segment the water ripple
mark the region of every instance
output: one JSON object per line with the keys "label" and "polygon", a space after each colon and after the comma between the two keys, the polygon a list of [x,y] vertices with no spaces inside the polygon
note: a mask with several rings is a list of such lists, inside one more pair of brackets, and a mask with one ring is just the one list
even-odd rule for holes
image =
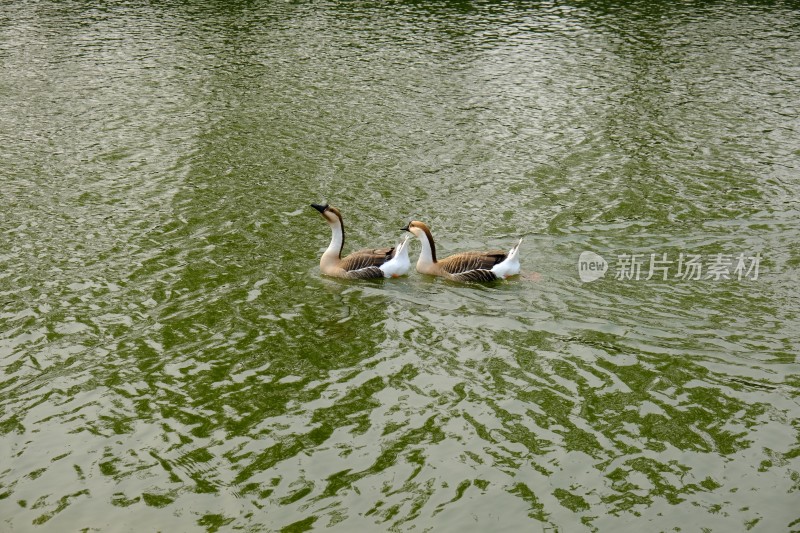
{"label": "water ripple", "polygon": [[[666,4],[414,4],[193,6],[188,4],[98,6],[21,2],[7,5],[0,17],[0,134],[5,193],[0,200],[0,441],[10,460],[0,471],[0,513],[8,530],[190,530],[470,530],[491,528],[578,531],[639,531],[644,520],[656,529],[787,530],[798,524],[798,386],[797,115],[797,15],[786,6]],[[345,212],[348,250],[398,241],[402,224],[415,217],[430,223],[441,251],[504,247],[524,236],[523,268],[533,276],[487,286],[463,286],[420,277],[364,283],[323,279],[316,265],[330,235],[308,203],[326,198]],[[623,253],[763,254],[758,280],[578,280],[575,262],[584,249],[612,259]]]}

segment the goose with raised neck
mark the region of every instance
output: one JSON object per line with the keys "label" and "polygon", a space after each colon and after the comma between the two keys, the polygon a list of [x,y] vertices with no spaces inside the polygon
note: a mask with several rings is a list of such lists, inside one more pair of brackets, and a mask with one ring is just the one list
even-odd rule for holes
{"label": "goose with raised neck", "polygon": [[311,204],[323,217],[331,228],[332,235],[330,243],[322,255],[320,262],[320,269],[323,275],[341,278],[354,279],[365,279],[397,277],[404,275],[410,268],[410,261],[408,255],[408,237],[395,247],[387,248],[363,249],[342,257],[342,253],[345,240],[345,231],[342,215],[338,209],[327,204]]}

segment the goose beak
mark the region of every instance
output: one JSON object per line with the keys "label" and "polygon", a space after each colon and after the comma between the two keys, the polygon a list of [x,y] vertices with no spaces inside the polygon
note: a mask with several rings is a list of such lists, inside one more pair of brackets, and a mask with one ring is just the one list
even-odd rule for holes
{"label": "goose beak", "polygon": [[409,224],[406,224],[406,226],[400,229],[403,231],[410,231],[409,226],[410,222]]}
{"label": "goose beak", "polygon": [[323,205],[317,204],[311,204],[311,206],[321,213],[322,213],[330,206],[327,204]]}

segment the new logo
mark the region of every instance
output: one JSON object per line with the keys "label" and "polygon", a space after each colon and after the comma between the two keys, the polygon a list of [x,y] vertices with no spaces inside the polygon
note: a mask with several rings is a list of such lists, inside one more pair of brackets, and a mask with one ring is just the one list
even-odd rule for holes
{"label": "new logo", "polygon": [[578,261],[578,271],[581,281],[586,282],[591,282],[601,278],[604,276],[608,269],[608,264],[603,257],[596,253],[589,251],[585,251],[580,254]]}

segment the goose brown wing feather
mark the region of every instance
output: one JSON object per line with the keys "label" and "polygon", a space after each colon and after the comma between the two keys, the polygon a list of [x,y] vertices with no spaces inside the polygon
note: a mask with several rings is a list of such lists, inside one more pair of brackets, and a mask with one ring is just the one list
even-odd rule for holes
{"label": "goose brown wing feather", "polygon": [[342,259],[339,265],[344,271],[357,271],[362,269],[366,269],[370,267],[378,267],[391,259],[394,252],[394,248],[382,248],[378,249],[365,249],[354,252]]}
{"label": "goose brown wing feather", "polygon": [[370,266],[370,267],[349,271],[345,274],[348,279],[368,279],[383,278],[384,276],[383,272],[376,266]]}
{"label": "goose brown wing feather", "polygon": [[465,252],[453,255],[439,261],[437,263],[444,271],[450,274],[460,274],[474,270],[491,270],[492,267],[506,259],[508,253],[499,251],[479,252]]}
{"label": "goose brown wing feather", "polygon": [[475,269],[463,273],[450,275],[450,279],[457,281],[466,282],[485,282],[497,280],[498,278],[491,270],[479,269]]}

